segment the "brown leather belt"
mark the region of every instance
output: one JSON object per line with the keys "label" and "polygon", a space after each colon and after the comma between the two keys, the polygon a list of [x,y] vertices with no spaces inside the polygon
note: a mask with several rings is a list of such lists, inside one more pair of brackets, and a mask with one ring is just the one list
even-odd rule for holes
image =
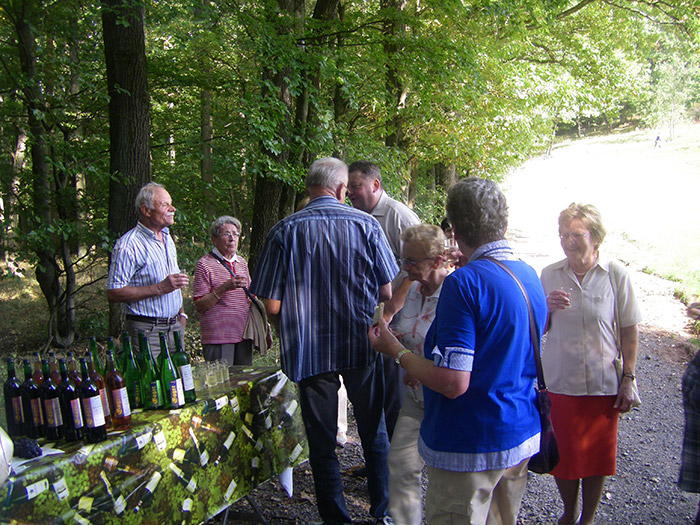
{"label": "brown leather belt", "polygon": [[149,323],[156,325],[171,325],[176,323],[178,319],[178,316],[174,316],[170,318],[161,318],[144,316],[131,314],[127,314],[126,319],[131,321],[135,321]]}

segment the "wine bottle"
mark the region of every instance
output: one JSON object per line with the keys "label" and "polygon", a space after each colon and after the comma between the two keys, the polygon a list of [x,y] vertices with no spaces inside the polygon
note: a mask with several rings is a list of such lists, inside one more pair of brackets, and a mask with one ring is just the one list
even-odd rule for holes
{"label": "wine bottle", "polygon": [[16,375],[14,361],[11,357],[7,357],[7,370],[8,378],[5,382],[3,387],[7,424],[7,430],[10,437],[16,437],[24,434],[24,419],[22,407],[21,392],[21,384]]}
{"label": "wine bottle", "polygon": [[113,456],[107,456],[104,461],[103,466],[105,471],[112,473],[117,472],[125,474],[134,475],[140,475],[143,471],[139,469],[134,468],[128,465],[120,465],[119,459]]}
{"label": "wine bottle", "polygon": [[39,387],[34,378],[31,365],[29,359],[24,359],[23,363],[24,367],[25,380],[22,384],[20,388],[24,418],[24,434],[30,438],[35,439],[43,435],[43,411],[41,407],[41,400]]}
{"label": "wine bottle", "polygon": [[236,435],[234,431],[230,431],[230,432],[217,451],[217,456],[214,461],[214,465],[218,466],[220,462],[225,461],[230,451],[232,445],[235,439]]}
{"label": "wine bottle", "polygon": [[193,473],[187,474],[175,464],[171,462],[169,465],[170,470],[173,472],[185,489],[193,493],[196,491],[197,484],[195,479]]}
{"label": "wine bottle", "polygon": [[165,391],[164,408],[169,409],[177,409],[185,405],[183,386],[177,367],[173,363],[168,350],[165,332],[160,332],[160,337],[161,355],[163,355],[163,364],[161,370],[161,382]]}
{"label": "wine bottle", "polygon": [[99,356],[97,343],[94,337],[90,337],[89,342],[89,349],[92,359],[92,364],[97,372],[102,376],[104,376],[104,368],[101,360]]}
{"label": "wine bottle", "polygon": [[144,407],[147,409],[159,409],[163,407],[164,403],[164,393],[160,378],[160,372],[158,371],[150,350],[150,344],[147,338],[140,331],[139,335],[140,351],[145,360],[145,367],[141,376]]}
{"label": "wine bottle", "polygon": [[74,442],[82,439],[83,421],[78,388],[69,377],[65,360],[59,358],[59,367],[62,378],[59,388],[59,397],[60,405],[64,426],[63,430],[64,438],[69,442]]}
{"label": "wine bottle", "polygon": [[185,525],[189,524],[192,518],[192,511],[193,501],[191,498],[187,498],[183,500],[182,509],[182,516],[181,525]]}
{"label": "wine bottle", "polygon": [[39,352],[33,352],[31,361],[32,369],[32,375],[34,380],[39,387],[43,381],[44,375],[42,369],[42,361]]}
{"label": "wine bottle", "polygon": [[[57,441],[63,436],[63,421],[60,406],[58,385],[54,381],[52,376],[49,372],[45,377],[43,382],[40,387],[41,400],[44,411],[44,434],[48,441]],[[48,366],[48,360],[44,359],[41,364]]]}
{"label": "wine bottle", "polygon": [[50,482],[51,486],[59,501],[66,499],[70,496],[70,492],[67,484],[65,478],[64,473],[62,469],[57,467],[51,470],[48,474],[48,481]]}
{"label": "wine bottle", "polygon": [[112,421],[106,386],[104,382],[104,378],[97,370],[91,355],[86,355],[87,363],[89,367],[89,373],[90,377],[97,387],[99,392],[102,405],[104,418],[106,427],[108,428],[112,425]]}
{"label": "wine bottle", "polygon": [[114,512],[119,516],[123,514],[125,510],[126,506],[126,501],[118,487],[113,487],[109,481],[104,471],[100,471],[100,476],[105,486],[106,490],[110,497],[113,503]]}
{"label": "wine bottle", "polygon": [[49,482],[47,478],[43,478],[37,481],[32,482],[26,486],[12,478],[8,479],[9,488],[4,503],[5,509],[16,504],[29,502],[30,501],[50,488]]}
{"label": "wine bottle", "polygon": [[125,378],[118,368],[115,360],[114,351],[108,348],[105,367],[106,373],[105,381],[110,405],[110,411],[112,418],[112,423],[115,430],[123,430],[131,428],[131,411]]}
{"label": "wine bottle", "polygon": [[186,404],[196,401],[196,394],[189,356],[184,350],[180,331],[176,330],[173,333],[176,351],[172,356],[172,361],[177,367],[182,379],[185,399]]}
{"label": "wine bottle", "polygon": [[131,408],[144,408],[141,386],[141,373],[133,354],[133,350],[130,336],[124,332],[122,348],[125,356],[124,379],[125,377],[127,391]]}
{"label": "wine bottle", "polygon": [[58,386],[61,381],[60,371],[59,370],[57,358],[55,352],[51,351],[53,352],[49,352],[49,366],[50,374],[54,382]]}
{"label": "wine bottle", "polygon": [[205,467],[207,465],[209,458],[209,454],[203,444],[200,444],[194,433],[194,432],[191,426],[188,430],[193,442],[199,458],[199,463],[201,467]]}
{"label": "wine bottle", "polygon": [[163,452],[167,446],[167,442],[166,438],[165,433],[162,427],[159,423],[155,423],[153,430],[152,438],[154,443],[156,447],[159,452]]}
{"label": "wine bottle", "polygon": [[65,361],[66,361],[68,376],[75,386],[79,388],[82,378],[76,361],[73,352],[67,352]]}
{"label": "wine bottle", "polygon": [[145,486],[139,500],[134,508],[134,512],[136,513],[143,508],[149,506],[153,498],[154,492],[158,485],[162,477],[162,473],[158,470],[157,470],[152,474],[151,478]]}
{"label": "wine bottle", "polygon": [[86,358],[80,358],[82,377],[81,385],[79,390],[81,402],[83,410],[85,423],[84,430],[85,438],[88,443],[96,443],[106,439],[106,424],[102,402],[99,388],[90,375]]}
{"label": "wine bottle", "polygon": [[147,366],[147,361],[144,349],[146,339],[145,334],[141,329],[138,333],[138,348],[137,363],[142,373],[145,373]]}
{"label": "wine bottle", "polygon": [[[107,337],[107,349],[106,353],[111,351],[113,356],[114,363],[116,367],[116,369],[122,372],[123,368],[121,365],[121,361],[116,358],[118,354],[116,349],[114,339],[111,337]],[[105,377],[108,371],[106,364],[107,357],[105,357],[105,365],[103,377]]]}

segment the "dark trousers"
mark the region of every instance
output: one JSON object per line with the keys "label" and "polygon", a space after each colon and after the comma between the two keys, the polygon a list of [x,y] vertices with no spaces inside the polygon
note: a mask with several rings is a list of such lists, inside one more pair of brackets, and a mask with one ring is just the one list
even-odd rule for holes
{"label": "dark trousers", "polygon": [[383,362],[384,390],[384,409],[388,438],[391,441],[402,404],[406,389],[403,380],[406,372],[391,357],[381,354],[381,358]]}
{"label": "dark trousers", "polygon": [[382,364],[379,357],[372,367],[319,374],[298,382],[300,403],[309,446],[309,459],[313,474],[319,513],[325,524],[336,524],[351,523],[343,494],[339,463],[336,453],[337,393],[342,375],[349,399],[352,404],[365,459],[370,501],[370,514],[376,518],[388,515],[388,491],[389,473],[387,461],[389,445],[383,413],[383,387]]}

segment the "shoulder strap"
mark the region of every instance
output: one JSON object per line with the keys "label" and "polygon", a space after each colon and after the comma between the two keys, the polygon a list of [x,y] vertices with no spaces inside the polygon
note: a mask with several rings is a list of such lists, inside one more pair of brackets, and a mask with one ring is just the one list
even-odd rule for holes
{"label": "shoulder strap", "polygon": [[[211,250],[210,255],[223,265],[229,272],[232,276],[236,276],[236,275],[228,264],[226,264],[226,261],[220,257],[215,253]],[[250,292],[247,287],[243,286],[242,288],[252,303],[260,310],[260,305],[256,301],[254,297]]]}
{"label": "shoulder strap", "polygon": [[546,386],[541,362],[540,351],[540,339],[538,336],[531,303],[527,292],[522,283],[515,273],[506,265],[501,261],[489,256],[482,256],[481,258],[491,261],[500,267],[510,275],[519,287],[525,299],[527,305],[529,317],[530,333],[531,341],[534,352],[537,375],[538,387],[539,391],[546,390]]}
{"label": "shoulder strap", "polygon": [[621,335],[620,337],[621,326],[620,322],[621,318],[618,299],[619,282],[619,269],[616,261],[611,260],[609,264],[609,277],[613,293],[614,306],[615,326],[615,334],[618,353],[621,353]]}

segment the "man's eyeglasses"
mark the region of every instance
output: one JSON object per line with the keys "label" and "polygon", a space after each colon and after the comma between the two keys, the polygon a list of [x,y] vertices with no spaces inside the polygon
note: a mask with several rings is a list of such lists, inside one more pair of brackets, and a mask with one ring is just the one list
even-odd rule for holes
{"label": "man's eyeglasses", "polygon": [[407,266],[412,267],[423,261],[428,260],[432,260],[435,258],[433,257],[426,257],[418,260],[414,260],[409,258],[404,258],[400,259],[401,265],[403,266]]}
{"label": "man's eyeglasses", "polygon": [[572,233],[560,234],[559,236],[561,240],[567,240],[571,238],[572,239],[576,241],[578,241],[590,235],[588,232],[584,232],[586,233]]}
{"label": "man's eyeglasses", "polygon": [[240,237],[241,234],[237,232],[227,232],[216,235],[220,238],[227,237],[230,239],[234,239]]}

